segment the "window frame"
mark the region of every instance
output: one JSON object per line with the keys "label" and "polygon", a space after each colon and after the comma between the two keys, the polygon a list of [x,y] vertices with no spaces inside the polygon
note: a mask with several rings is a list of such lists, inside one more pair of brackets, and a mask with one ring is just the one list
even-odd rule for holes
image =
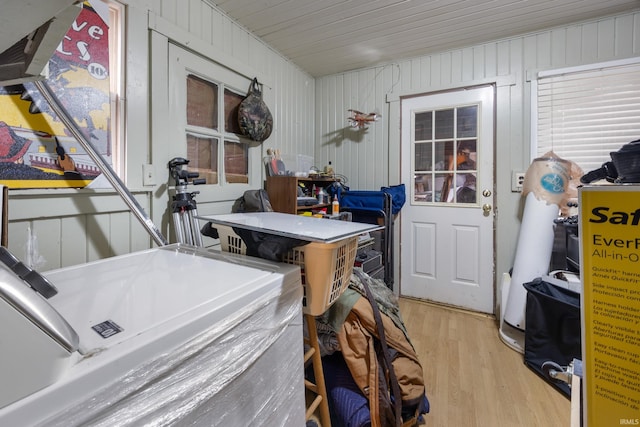
{"label": "window frame", "polygon": [[[224,118],[224,90],[227,89],[239,94],[245,94],[251,83],[251,79],[222,65],[186,49],[174,43],[169,42],[169,117],[175,121],[170,128],[170,141],[179,141],[172,149],[176,156],[187,158],[187,133],[193,133],[201,135],[202,128],[187,124],[186,109],[187,102],[186,95],[187,76],[192,75],[211,82],[218,84],[218,110]],[[218,146],[218,183],[198,185],[196,189],[200,192],[199,200],[213,202],[232,200],[247,190],[260,187],[261,175],[260,163],[261,149],[260,145],[252,142],[248,139],[224,130],[224,119],[219,123],[220,129],[216,132],[207,132],[206,137],[215,134],[220,135],[220,140]],[[227,182],[225,178],[224,161],[224,146],[225,140],[248,145],[248,183],[239,183]]]}
{"label": "window frame", "polygon": [[102,0],[107,4],[109,13],[109,51],[110,91],[110,123],[111,129],[110,142],[112,150],[112,167],[119,177],[126,182],[126,157],[125,134],[126,130],[124,124],[126,113],[124,96],[126,89],[124,76],[126,72],[125,47],[125,33],[126,9],[123,4],[115,0]]}

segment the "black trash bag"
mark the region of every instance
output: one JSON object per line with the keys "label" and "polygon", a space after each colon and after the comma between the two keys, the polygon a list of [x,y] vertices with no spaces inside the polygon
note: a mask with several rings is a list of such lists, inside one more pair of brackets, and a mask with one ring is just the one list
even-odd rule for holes
{"label": "black trash bag", "polygon": [[213,223],[209,222],[202,227],[200,231],[202,235],[210,237],[216,239],[220,239],[218,231],[213,225]]}
{"label": "black trash bag", "polygon": [[260,189],[256,190],[246,190],[243,195],[235,201],[232,207],[232,213],[266,212],[273,212],[273,209],[269,199],[268,194],[265,189]]}
{"label": "black trash bag", "polygon": [[618,174],[618,176],[615,182],[618,183],[640,183],[640,139],[626,144],[620,148],[617,152],[611,152],[610,154]]}
{"label": "black trash bag", "polygon": [[609,182],[616,183],[640,183],[640,138],[624,145],[617,152],[610,152],[611,161],[603,163],[601,167],[587,173],[579,180],[584,184],[590,183],[601,179],[605,179]]}
{"label": "black trash bag", "polygon": [[571,394],[571,388],[564,382],[550,378],[542,367],[545,362],[553,362],[563,368],[567,366],[575,359],[581,360],[581,333],[580,294],[545,281],[539,277],[530,282],[522,284],[527,291],[525,316],[526,320],[524,360],[526,365],[561,392],[568,398]]}
{"label": "black trash bag", "polygon": [[264,101],[259,87],[257,78],[253,78],[247,95],[239,105],[238,114],[238,121],[240,129],[244,135],[255,141],[263,142],[270,136],[273,126],[273,117]]}
{"label": "black trash bag", "polygon": [[586,184],[603,179],[605,179],[609,182],[613,183],[618,177],[618,173],[613,162],[609,161],[602,164],[600,168],[590,171],[582,176],[580,179],[580,183]]}
{"label": "black trash bag", "polygon": [[[296,246],[300,246],[308,242],[298,240],[266,233],[233,227],[233,231],[243,240],[247,248],[246,255],[257,257],[274,261],[281,261],[284,254]],[[232,213],[267,212],[273,212],[272,206],[268,197],[268,193],[263,189],[256,190],[247,190],[242,197],[237,199],[232,208]]]}
{"label": "black trash bag", "polygon": [[310,242],[262,232],[233,227],[233,231],[242,239],[246,246],[246,255],[252,256],[274,261],[281,262],[284,255],[295,247],[302,246]]}

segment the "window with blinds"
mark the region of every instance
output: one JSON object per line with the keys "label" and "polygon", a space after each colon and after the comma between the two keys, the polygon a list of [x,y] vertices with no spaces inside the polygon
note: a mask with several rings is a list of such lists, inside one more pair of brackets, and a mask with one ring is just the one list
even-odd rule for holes
{"label": "window with blinds", "polygon": [[619,150],[624,144],[640,138],[640,63],[614,64],[599,64],[589,69],[558,70],[540,73],[533,86],[537,89],[537,96],[533,96],[534,104],[532,111],[535,115],[532,125],[534,132],[534,147],[533,154],[538,157],[552,150],[559,157],[573,161],[579,165],[585,173],[598,168],[604,163],[611,160],[610,152]]}

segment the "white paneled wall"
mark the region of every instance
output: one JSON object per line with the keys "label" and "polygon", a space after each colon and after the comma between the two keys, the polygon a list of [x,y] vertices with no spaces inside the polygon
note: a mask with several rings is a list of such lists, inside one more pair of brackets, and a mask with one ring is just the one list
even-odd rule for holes
{"label": "white paneled wall", "polygon": [[[264,97],[274,116],[274,131],[262,148],[279,148],[281,152],[314,156],[316,166],[321,167],[331,162],[336,172],[346,176],[351,189],[374,189],[399,181],[400,122],[399,97],[414,93],[423,93],[484,83],[497,83],[496,167],[497,251],[497,274],[510,269],[519,224],[520,194],[510,192],[511,170],[526,170],[529,163],[530,103],[529,78],[535,71],[631,57],[640,55],[640,14],[632,13],[550,30],[534,34],[401,61],[396,63],[314,79],[230,19],[205,0],[122,0],[127,5],[126,80],[126,184],[164,234],[169,234],[166,160],[153,154],[169,150],[152,142],[153,123],[149,99],[150,75],[162,75],[163,70],[150,70],[150,29],[161,22],[164,36],[242,72],[255,73],[265,84]],[[9,193],[9,248],[22,258],[29,243],[36,240],[45,270],[149,247],[151,239],[115,193],[66,190],[20,190]],[[378,111],[383,118],[362,131],[350,127],[347,120],[349,108],[367,112]],[[142,164],[154,163],[157,185],[144,187],[142,181]],[[208,205],[202,200],[204,213],[229,212],[233,200]]]}
{"label": "white paneled wall", "polygon": [[[278,148],[284,153],[314,155],[314,79],[302,71],[205,1],[199,0],[122,0],[127,7],[126,69],[126,184],[153,221],[169,239],[170,234],[167,187],[168,181],[167,159],[153,154],[170,151],[151,140],[153,126],[150,99],[150,75],[162,75],[163,71],[150,69],[151,55],[149,48],[150,28],[161,22],[165,37],[213,59],[230,68],[257,75],[265,83],[264,98],[274,116],[274,132],[262,146]],[[9,249],[25,261],[33,260],[33,265],[43,271],[151,247],[153,241],[139,222],[128,210],[118,194],[104,190],[21,190],[9,192]],[[199,201],[203,206],[200,213],[230,212],[232,200],[207,205],[206,200]],[[152,163],[156,174],[156,186],[142,186],[142,164]]]}
{"label": "white paneled wall", "polygon": [[[349,186],[354,189],[366,189],[377,188],[388,183],[389,166],[388,161],[389,145],[388,140],[389,112],[385,97],[400,80],[399,65],[391,64],[386,66],[321,78],[316,81],[316,139],[315,158],[318,166],[323,166],[331,162],[336,173],[346,176]],[[352,127],[347,119],[350,114],[348,109],[354,109],[365,113],[377,112],[383,115],[381,120],[369,124],[366,130]]]}
{"label": "white paneled wall", "polygon": [[[9,192],[9,210],[8,247],[15,255],[35,268],[43,271],[100,259],[137,250],[149,248],[152,241],[149,235],[139,221],[131,215],[120,196],[107,191],[81,192],[70,190],[58,190],[31,195],[28,191]],[[137,202],[144,206],[148,206],[148,193],[135,194]]]}
{"label": "white paneled wall", "polygon": [[[284,154],[303,154],[313,156],[314,98],[315,90],[314,79],[288,61],[206,2],[174,0],[156,1],[157,7],[150,12],[149,25],[159,36],[152,36],[154,42],[152,55],[163,55],[164,49],[156,45],[164,38],[196,51],[207,58],[226,66],[249,78],[257,77],[263,85],[263,96],[274,118],[273,134],[261,144],[264,156],[267,148],[277,148]],[[153,138],[153,162],[160,171],[161,182],[168,182],[168,172],[165,166],[170,157],[172,141],[164,141],[162,136]],[[161,188],[156,192],[153,202],[154,220],[168,236],[171,228],[170,218],[165,215],[169,196],[165,189]],[[229,199],[212,203],[201,197],[197,198],[199,214],[228,213],[239,192]],[[165,88],[156,86],[155,76],[163,71],[154,66],[151,71],[155,96]],[[265,168],[260,167],[261,174]]]}
{"label": "white paneled wall", "polygon": [[[633,57],[640,55],[640,13],[630,13],[523,36],[412,59],[373,68],[327,76],[316,80],[316,161],[324,165],[330,160],[335,162],[337,172],[347,175],[350,187],[359,190],[377,190],[382,185],[397,184],[400,176],[399,152],[400,148],[400,96],[489,83],[497,84],[496,171],[496,272],[498,276],[510,269],[518,233],[521,204],[520,194],[511,192],[511,171],[525,171],[530,164],[530,79],[537,71]],[[348,129],[346,120],[348,107],[368,112],[378,107],[383,115],[382,121],[371,125],[367,132]]]}
{"label": "white paneled wall", "polygon": [[263,42],[255,37],[207,2],[199,0],[154,0],[153,13],[194,37],[215,49],[217,58],[242,71],[253,72],[266,84],[263,95],[274,117],[274,132],[265,143],[265,147],[279,148],[282,153],[291,153],[313,155],[313,146],[314,96],[315,90],[313,77],[303,72]]}

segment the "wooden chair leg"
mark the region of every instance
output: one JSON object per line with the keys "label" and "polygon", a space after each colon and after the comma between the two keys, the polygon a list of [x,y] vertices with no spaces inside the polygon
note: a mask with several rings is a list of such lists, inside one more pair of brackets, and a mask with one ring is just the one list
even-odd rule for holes
{"label": "wooden chair leg", "polygon": [[311,403],[307,409],[306,416],[307,421],[311,416],[317,407],[318,408],[322,427],[330,427],[331,424],[327,396],[324,376],[321,357],[318,340],[315,317],[305,313],[306,322],[308,330],[308,339],[307,343],[311,347],[305,354],[305,364],[310,358],[312,363],[315,380],[315,383],[305,380],[305,384],[306,388],[312,391],[316,394],[316,399]]}

